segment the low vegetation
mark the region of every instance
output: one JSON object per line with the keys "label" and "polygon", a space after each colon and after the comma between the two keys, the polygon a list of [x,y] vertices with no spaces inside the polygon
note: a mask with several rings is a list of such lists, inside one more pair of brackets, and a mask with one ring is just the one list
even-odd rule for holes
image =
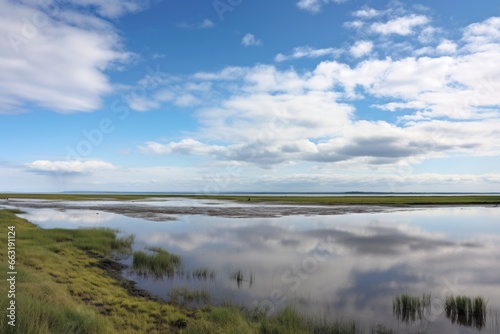
{"label": "low vegetation", "polygon": [[471,298],[463,295],[457,296],[448,296],[445,301],[445,309],[446,315],[452,322],[463,326],[472,327],[479,329],[481,329],[485,326],[486,320],[486,304],[482,298],[480,297]]}
{"label": "low vegetation", "polygon": [[169,299],[171,303],[185,305],[187,306],[195,304],[208,304],[211,299],[210,293],[205,290],[190,290],[186,287],[181,288],[174,288],[170,291],[169,295]]}
{"label": "low vegetation", "polygon": [[[334,316],[322,319],[307,319],[291,305],[271,314],[261,310],[248,311],[232,305],[218,306],[207,305],[212,297],[204,290],[174,289],[170,291],[171,304],[134,288],[115,273],[119,273],[121,268],[113,259],[118,255],[130,253],[133,237],[117,238],[116,231],[105,229],[41,229],[15,215],[18,211],[0,210],[0,231],[7,231],[9,226],[15,226],[16,236],[16,298],[17,314],[15,330],[7,323],[9,319],[4,316],[0,317],[0,333],[75,333],[82,334],[105,333],[182,333],[191,334],[216,333],[295,334],[318,333],[365,333],[393,333],[392,329],[382,326],[367,328],[351,320],[339,320]],[[446,315],[455,323],[480,329],[485,326],[486,304],[482,299],[457,296],[446,299]],[[139,269],[153,273],[168,273],[176,270],[182,265],[179,257],[159,248],[152,248],[144,252],[136,252],[134,258]],[[401,295],[394,299],[394,311],[403,319],[417,319],[422,316],[430,302],[430,295],[417,296]],[[0,247],[0,270],[7,273],[6,247]],[[191,273],[202,278],[211,276],[210,270],[202,268]],[[8,306],[8,298],[0,298],[0,308],[5,310]],[[0,245],[6,245],[7,233],[0,233]],[[0,284],[0,295],[7,296],[6,284]],[[245,275],[236,273],[235,279],[243,281]],[[197,308],[189,309],[194,303]]]}
{"label": "low vegetation", "polygon": [[347,194],[340,196],[299,196],[271,195],[267,196],[257,195],[189,195],[139,194],[130,195],[109,193],[111,194],[0,194],[0,199],[11,198],[62,200],[81,201],[90,200],[94,201],[105,200],[117,200],[121,201],[140,200],[145,200],[152,197],[159,198],[188,198],[205,199],[226,200],[251,203],[260,202],[268,202],[290,204],[317,205],[388,205],[392,206],[411,205],[468,205],[489,204],[500,205],[500,195],[456,195],[452,196],[438,195],[429,195],[421,194],[404,196],[390,195],[381,195],[359,194],[355,196]]}
{"label": "low vegetation", "polygon": [[[261,313],[259,317],[233,306],[205,306],[192,310],[184,306],[190,302],[206,303],[211,297],[206,291],[173,290],[171,297],[175,297],[177,304],[169,303],[147,295],[135,294],[109,273],[104,264],[111,262],[109,257],[116,253],[127,251],[132,241],[131,237],[120,239],[116,237],[116,231],[105,229],[40,229],[25,220],[18,217],[10,210],[0,210],[0,231],[7,231],[7,226],[15,226],[17,261],[16,294],[17,316],[15,329],[7,324],[8,318],[4,316],[0,317],[0,333],[76,333],[81,334],[132,333],[274,333],[278,334],[299,333],[354,333],[355,322],[336,322],[329,324],[307,320],[291,307],[272,315]],[[150,249],[142,263],[157,263],[166,258],[175,265],[181,262],[176,256],[160,249]],[[7,273],[6,248],[0,247],[0,270]],[[0,298],[0,308],[5,310],[8,306],[7,298]],[[7,233],[0,233],[0,245],[6,245]],[[6,284],[0,284],[0,295],[7,296]]]}
{"label": "low vegetation", "polygon": [[143,251],[136,251],[133,255],[133,260],[132,269],[143,275],[153,275],[159,278],[165,275],[172,277],[181,267],[181,260],[179,256],[172,254],[161,248],[149,248],[150,254]]}
{"label": "low vegetation", "polygon": [[[0,333],[82,333],[96,334],[107,333],[178,333],[177,326],[187,322],[192,312],[146,297],[134,296],[103,268],[106,258],[116,251],[124,251],[131,242],[131,238],[117,239],[115,231],[104,229],[83,229],[75,230],[53,229],[40,229],[25,220],[19,218],[7,210],[0,210],[0,238],[0,245],[6,245],[7,226],[15,226],[16,236],[16,315],[16,329],[9,325],[4,312],[0,319]],[[0,270],[7,273],[6,247],[0,247]],[[0,298],[0,308],[5,310],[8,302],[7,298]],[[2,283],[0,287],[0,295],[7,296],[6,284]]]}
{"label": "low vegetation", "polygon": [[408,294],[402,294],[395,297],[393,301],[393,312],[400,321],[408,323],[414,322],[418,320],[422,320],[424,316],[430,312],[431,304],[431,294],[424,294],[421,296],[416,296]]}

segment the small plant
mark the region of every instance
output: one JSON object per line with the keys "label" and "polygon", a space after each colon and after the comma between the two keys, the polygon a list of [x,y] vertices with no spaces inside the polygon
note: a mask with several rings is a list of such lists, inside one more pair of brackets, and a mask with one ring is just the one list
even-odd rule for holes
{"label": "small plant", "polygon": [[445,302],[445,311],[446,315],[452,322],[463,326],[472,327],[479,329],[481,329],[485,326],[486,318],[486,304],[482,298],[480,297],[471,298],[463,295],[457,296],[447,296]]}
{"label": "small plant", "polygon": [[402,294],[395,297],[393,301],[393,312],[400,321],[408,323],[413,322],[417,320],[422,320],[426,312],[430,312],[431,302],[431,294],[423,294],[421,297],[408,294]]}
{"label": "small plant", "polygon": [[192,277],[194,278],[206,280],[207,279],[215,279],[215,271],[207,268],[200,268],[192,271],[191,276]]}
{"label": "small plant", "polygon": [[243,274],[241,270],[239,270],[230,277],[234,280],[236,280],[238,287],[241,287],[243,281],[245,281]]}

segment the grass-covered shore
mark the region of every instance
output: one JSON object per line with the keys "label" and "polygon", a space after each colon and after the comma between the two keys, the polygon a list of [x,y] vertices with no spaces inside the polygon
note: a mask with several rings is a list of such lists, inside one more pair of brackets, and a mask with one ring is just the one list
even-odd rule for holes
{"label": "grass-covered shore", "polygon": [[[7,238],[9,227],[15,226],[16,274],[15,300],[16,304],[16,328],[10,326],[6,317],[9,300],[1,297],[0,333],[36,333],[40,334],[59,333],[97,334],[114,333],[194,333],[198,334],[227,333],[276,333],[355,333],[360,331],[352,321],[336,321],[328,324],[306,320],[290,306],[271,316],[249,310],[243,310],[233,306],[206,306],[193,310],[177,304],[171,304],[145,293],[134,293],[115,275],[110,274],[106,267],[113,262],[110,257],[113,252],[122,252],[128,249],[133,238],[117,239],[115,231],[107,229],[41,229],[15,215],[16,210],[0,210],[0,254],[1,258],[0,269],[3,273],[9,272],[7,260]],[[7,296],[9,288],[6,280],[1,280],[0,295]]]}
{"label": "grass-covered shore", "polygon": [[371,195],[313,196],[305,196],[293,195],[289,196],[281,195],[189,195],[139,194],[111,194],[0,194],[0,199],[35,199],[58,200],[81,201],[118,200],[120,201],[143,200],[150,198],[185,198],[204,199],[225,200],[241,202],[260,203],[268,202],[271,203],[294,204],[311,205],[375,205],[398,206],[439,205],[496,205],[500,204],[500,195],[408,195],[404,196],[396,195],[385,195],[375,196]]}

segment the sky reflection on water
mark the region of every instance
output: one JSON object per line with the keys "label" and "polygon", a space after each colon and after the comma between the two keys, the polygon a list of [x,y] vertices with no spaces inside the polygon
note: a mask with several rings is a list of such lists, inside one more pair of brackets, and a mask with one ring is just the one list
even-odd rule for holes
{"label": "sky reflection on water", "polygon": [[[128,277],[138,280],[138,285],[166,298],[173,287],[208,290],[216,303],[227,300],[248,306],[266,305],[275,310],[290,302],[296,303],[301,310],[312,315],[322,314],[329,309],[346,317],[354,317],[372,324],[383,323],[399,330],[417,331],[423,325],[428,332],[474,333],[474,329],[452,326],[442,313],[442,303],[448,294],[480,295],[486,298],[489,308],[500,310],[500,238],[499,207],[444,207],[398,212],[355,214],[328,216],[290,216],[275,218],[229,218],[188,215],[178,216],[176,221],[156,222],[99,211],[80,210],[30,209],[24,217],[43,228],[60,227],[103,226],[120,229],[127,234],[135,234],[137,249],[146,246],[161,246],[182,256],[185,274],[199,268],[209,268],[215,271],[216,279],[198,280],[180,274],[169,279],[142,278],[128,272]],[[433,310],[424,323],[409,325],[399,323],[392,315],[392,298],[400,293],[420,294],[429,292],[433,295]],[[233,276],[239,270],[244,278],[238,283]]]}

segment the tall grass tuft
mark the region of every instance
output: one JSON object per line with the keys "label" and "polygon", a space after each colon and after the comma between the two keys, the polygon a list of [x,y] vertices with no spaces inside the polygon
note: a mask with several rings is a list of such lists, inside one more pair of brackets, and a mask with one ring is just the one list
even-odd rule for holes
{"label": "tall grass tuft", "polygon": [[486,304],[481,297],[476,297],[473,299],[467,296],[461,295],[456,296],[447,296],[445,302],[445,312],[447,317],[454,323],[465,326],[481,329],[485,326],[486,318]]}
{"label": "tall grass tuft", "polygon": [[414,322],[418,320],[422,320],[425,314],[430,312],[431,302],[431,295],[424,293],[421,297],[408,294],[402,294],[395,297],[393,301],[393,312],[400,321],[408,323]]}
{"label": "tall grass tuft", "polygon": [[143,251],[134,251],[132,268],[140,274],[143,275],[154,275],[158,278],[165,276],[172,277],[181,267],[181,260],[179,256],[172,254],[161,248],[148,248],[152,253],[147,253]]}

